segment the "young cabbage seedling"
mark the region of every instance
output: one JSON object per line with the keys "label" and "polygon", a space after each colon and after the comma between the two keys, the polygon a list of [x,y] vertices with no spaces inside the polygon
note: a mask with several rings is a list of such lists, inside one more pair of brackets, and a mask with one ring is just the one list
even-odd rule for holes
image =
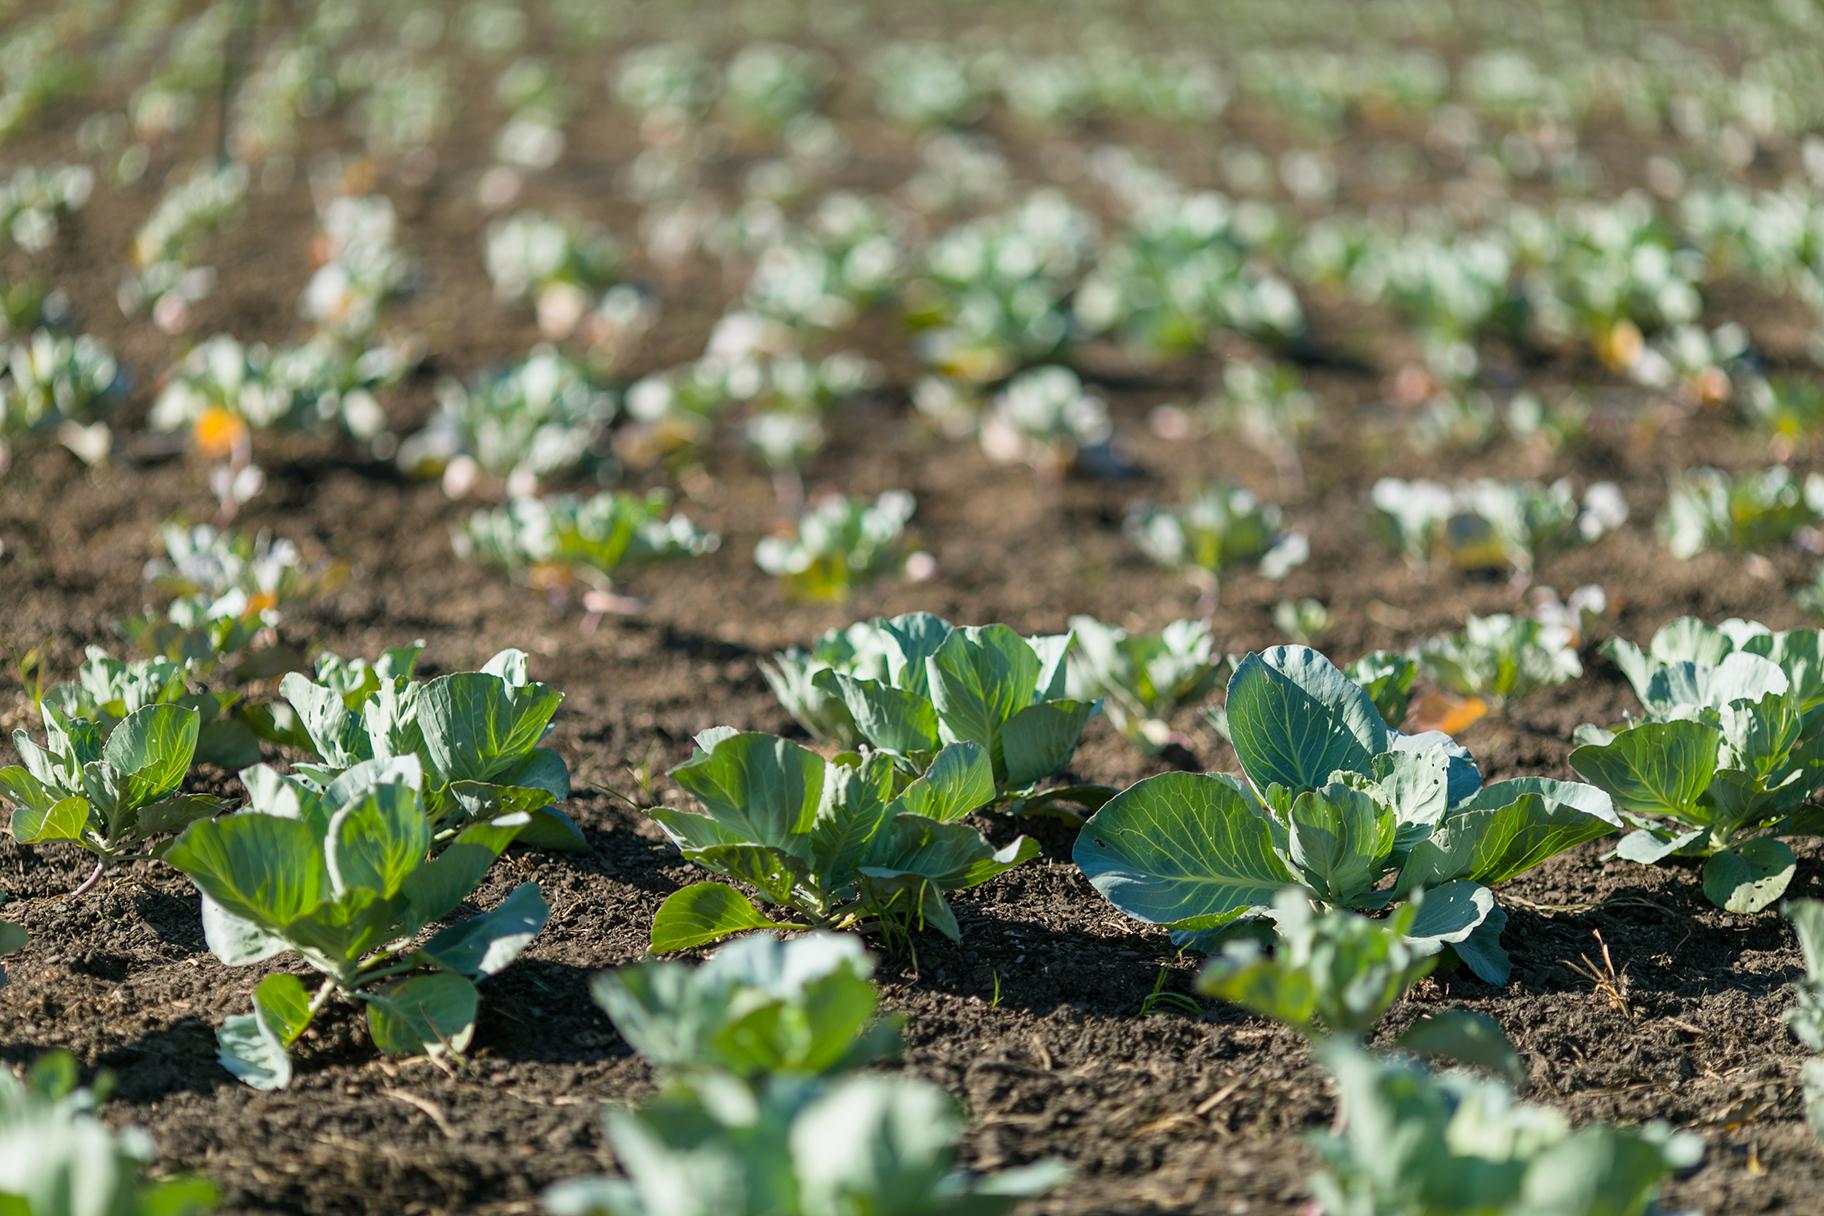
{"label": "young cabbage seedling", "polygon": [[472,1038],[478,998],[475,983],[511,963],[543,925],[548,909],[535,883],[523,883],[491,911],[447,927],[415,947],[419,932],[448,916],[474,892],[495,859],[527,825],[524,811],[476,815],[434,851],[434,824],[420,796],[428,780],[416,757],[406,755],[358,763],[321,789],[262,767],[242,774],[250,797],[247,810],[192,824],[166,851],[166,861],[190,877],[202,893],[205,935],[216,958],[233,967],[293,952],[325,977],[313,995],[293,973],[270,974],[253,990],[254,1013],[228,1018],[217,1034],[222,1066],[255,1089],[282,1089],[293,1076],[289,1050],[337,991],[365,1005],[372,1040],[386,1054],[461,1052]]}
{"label": "young cabbage seedling", "polygon": [[631,614],[645,607],[641,601],[615,591],[617,578],[625,571],[713,552],[720,538],[697,529],[685,515],[670,513],[670,497],[661,490],[644,495],[613,490],[588,498],[515,499],[502,507],[476,511],[453,539],[457,555],[491,564],[560,601],[580,587],[588,630],[606,613]]}
{"label": "young cabbage seedling", "polygon": [[1179,772],[1146,778],[1113,797],[1083,826],[1073,857],[1102,895],[1132,918],[1169,927],[1180,943],[1194,943],[1239,917],[1262,912],[1282,886],[1301,883],[1325,904],[1368,911],[1393,907],[1423,886],[1427,898],[1406,936],[1428,948],[1448,948],[1485,982],[1505,984],[1510,966],[1498,939],[1506,918],[1488,888],[1620,825],[1606,795],[1590,786],[1527,776],[1484,786],[1467,752],[1440,733],[1405,736],[1387,725],[1365,692],[1314,650],[1286,645],[1246,657],[1230,680],[1226,710],[1229,734],[1245,776]]}
{"label": "young cabbage seedling", "polygon": [[77,1088],[78,1064],[68,1053],[56,1052],[39,1057],[23,1077],[0,1067],[0,1208],[25,1216],[201,1216],[216,1209],[217,1189],[203,1177],[180,1176],[151,1181],[144,1177],[154,1158],[153,1139],[139,1127],[114,1128],[98,1112],[112,1085],[110,1074],[102,1073],[93,1090]]}
{"label": "young cabbage seedling", "polygon": [[1318,1048],[1318,1056],[1337,1081],[1340,1128],[1310,1137],[1324,1167],[1310,1179],[1316,1208],[1324,1216],[1362,1216],[1395,1213],[1428,1216],[1473,1212],[1481,1216],[1608,1216],[1660,1212],[1653,1199],[1661,1183],[1702,1159],[1702,1140],[1657,1123],[1631,1130],[1598,1123],[1576,1128],[1556,1110],[1518,1101],[1508,1084],[1462,1071],[1434,1074],[1415,1062],[1373,1054],[1339,1040]]}
{"label": "young cabbage seedling", "polygon": [[196,751],[200,720],[197,710],[172,704],[149,705],[128,714],[104,734],[100,724],[83,718],[67,718],[48,702],[41,706],[47,741],[40,746],[22,729],[13,736],[22,765],[0,769],[0,791],[14,806],[9,830],[22,845],[68,841],[96,855],[95,869],[71,894],[85,894],[107,869],[122,862],[158,856],[166,847],[153,842],[224,808],[218,799],[180,792]]}
{"label": "young cabbage seedling", "polygon": [[1281,509],[1238,487],[1219,486],[1205,490],[1177,509],[1144,502],[1130,508],[1123,528],[1131,541],[1150,560],[1182,575],[1200,590],[1199,611],[1208,616],[1217,606],[1221,579],[1236,568],[1253,567],[1268,579],[1279,579],[1308,558],[1309,544],[1303,533],[1285,529]]}
{"label": "young cabbage seedling", "polygon": [[1673,479],[1666,505],[1655,526],[1663,542],[1675,557],[1685,559],[1710,550],[1761,552],[1787,544],[1802,529],[1816,525],[1824,516],[1824,476],[1814,473],[1799,479],[1784,465],[1733,475],[1713,468],[1686,469]]}
{"label": "young cabbage seedling", "polygon": [[541,745],[564,694],[529,678],[526,654],[510,649],[493,656],[480,672],[453,673],[421,684],[409,678],[410,664],[389,663],[397,675],[357,679],[329,664],[316,681],[292,672],[280,684],[281,693],[297,715],[297,727],[318,759],[295,766],[295,776],[318,790],[327,790],[346,772],[368,760],[414,756],[422,769],[421,804],[431,826],[433,850],[442,850],[469,824],[512,814],[526,815],[518,842],[566,852],[587,848],[579,828],[557,807],[570,793],[568,769],[559,753]]}
{"label": "young cabbage seedling", "polygon": [[593,472],[611,465],[603,434],[620,407],[615,396],[597,385],[589,368],[552,348],[540,346],[520,362],[464,384],[449,380],[438,387],[439,408],[425,428],[402,443],[397,458],[401,468],[411,476],[441,476],[445,490],[453,497],[462,497],[484,476],[503,483],[509,494],[525,498],[535,493],[541,482],[564,474]]}
{"label": "young cabbage seedling", "polygon": [[761,903],[780,911],[768,914],[735,888],[722,883],[699,882],[668,896],[654,919],[650,942],[654,952],[687,949],[751,929],[858,928],[901,939],[928,925],[955,941],[961,932],[943,895],[980,884],[1036,855],[1038,842],[1022,836],[998,851],[962,818],[995,799],[994,780],[986,749],[972,742],[954,743],[935,754],[923,775],[910,780],[888,756],[847,754],[832,762],[795,743],[772,736],[717,728],[698,736],[696,755],[670,775],[703,806],[699,813],[657,807],[650,812],[688,860],[754,889]]}
{"label": "young cabbage seedling", "polygon": [[1305,597],[1295,600],[1282,600],[1273,607],[1272,619],[1281,636],[1299,644],[1313,645],[1329,632],[1335,621],[1330,610],[1321,600]]}
{"label": "young cabbage seedling", "polygon": [[1066,694],[1066,660],[1074,640],[1071,634],[1025,638],[1003,625],[957,627],[927,612],[874,621],[874,636],[865,646],[870,672],[824,669],[811,678],[817,688],[840,697],[863,741],[911,775],[924,772],[944,747],[969,742],[981,747],[992,768],[996,804],[1012,811],[1070,814],[1066,806],[1098,807],[1110,791],[1101,786],[1079,786],[1041,791],[1042,782],[1068,765],[1087,722],[1099,709],[1099,702],[1074,699]]}
{"label": "young cabbage seedling", "polygon": [[862,1074],[822,1082],[782,1076],[754,1089],[735,1077],[711,1075],[673,1084],[634,1110],[609,1113],[606,1134],[627,1177],[584,1177],[560,1183],[545,1192],[542,1205],[550,1216],[829,1216],[836,1213],[892,1213],[896,1216],[1009,1216],[1017,1207],[1061,1182],[1070,1172],[1060,1163],[1042,1162],[978,1178],[955,1167],[963,1120],[959,1107],[942,1089],[921,1080]]}
{"label": "young cabbage seedling", "polygon": [[1751,622],[1731,621],[1718,628],[1687,618],[1662,628],[1645,651],[1617,639],[1606,650],[1631,682],[1647,714],[1613,732],[1594,726],[1580,727],[1570,762],[1579,775],[1608,792],[1632,832],[1618,844],[1618,856],[1650,865],[1675,854],[1706,857],[1702,885],[1713,904],[1735,912],[1757,912],[1779,899],[1791,882],[1797,858],[1782,836],[1824,834],[1824,820],[1812,802],[1824,783],[1816,753],[1824,744],[1824,634],[1812,629],[1777,634]]}
{"label": "young cabbage seedling", "polygon": [[1026,464],[1043,477],[1056,480],[1097,452],[1106,463],[1112,427],[1103,399],[1085,391],[1076,373],[1063,366],[1044,366],[1020,373],[995,395],[980,418],[980,440],[984,453],[997,464]]}
{"label": "young cabbage seedling", "polygon": [[1113,725],[1134,745],[1153,754],[1175,743],[1189,750],[1191,742],[1171,727],[1170,720],[1177,711],[1207,698],[1222,680],[1224,657],[1217,651],[1208,620],[1176,620],[1155,633],[1133,634],[1081,614],[1070,619],[1071,633],[1077,641],[1070,655],[1067,689],[1072,697],[1087,701],[1099,698]]}
{"label": "young cabbage seedling", "polygon": [[1469,615],[1462,633],[1437,636],[1420,643],[1413,653],[1421,675],[1429,682],[1456,696],[1489,702],[1501,710],[1541,689],[1556,687],[1583,676],[1583,667],[1570,630],[1525,616],[1499,614],[1485,617]]}
{"label": "young cabbage seedling", "polygon": [[1549,483],[1476,480],[1449,487],[1431,481],[1378,480],[1371,490],[1369,525],[1390,549],[1416,565],[1432,560],[1465,570],[1511,569],[1518,580],[1529,579],[1540,558],[1548,553],[1591,543],[1627,519],[1627,505],[1613,483],[1593,483],[1579,501],[1567,479]]}
{"label": "young cabbage seedling", "polygon": [[207,691],[195,686],[193,666],[162,658],[121,660],[91,646],[75,680],[44,687],[36,701],[53,707],[66,719],[89,719],[105,734],[131,713],[150,705],[169,704],[197,710],[201,722],[194,760],[233,770],[259,760],[259,739],[244,718],[239,691]]}
{"label": "young cabbage seedling", "polygon": [[810,1077],[848,1071],[899,1054],[899,1019],[877,1017],[878,993],[870,978],[876,964],[856,936],[817,932],[784,941],[771,934],[755,934],[724,945],[702,964],[647,961],[598,975],[591,990],[629,1046],[668,1076],[690,1076],[720,1073],[752,1081],[783,1075]]}
{"label": "young cabbage seedling", "polygon": [[[1274,896],[1271,913],[1276,941],[1270,956],[1254,938],[1239,938],[1226,943],[1222,954],[1212,959],[1198,976],[1197,990],[1288,1026],[1316,1043],[1330,1039],[1364,1042],[1387,1011],[1414,984],[1431,973],[1438,960],[1438,943],[1413,940],[1411,932],[1423,902],[1423,892],[1416,890],[1384,919],[1373,919],[1352,911],[1315,905],[1308,890],[1289,886]],[[1485,1016],[1462,1010],[1450,1010],[1418,1021],[1394,1041],[1397,1047],[1421,1055],[1475,1065],[1515,1078],[1524,1075],[1517,1054],[1497,1025]]]}
{"label": "young cabbage seedling", "polygon": [[904,570],[908,559],[901,540],[915,507],[913,496],[903,491],[888,491],[873,502],[836,495],[815,505],[799,519],[795,536],[768,536],[757,543],[754,556],[759,569],[780,580],[792,598],[815,602],[843,602],[858,587]]}
{"label": "young cabbage seedling", "polygon": [[69,337],[41,328],[24,339],[0,346],[0,477],[8,470],[11,445],[30,436],[53,435],[81,460],[94,465],[107,457],[112,439],[103,418],[125,393],[126,381],[112,352],[98,339],[85,335]]}

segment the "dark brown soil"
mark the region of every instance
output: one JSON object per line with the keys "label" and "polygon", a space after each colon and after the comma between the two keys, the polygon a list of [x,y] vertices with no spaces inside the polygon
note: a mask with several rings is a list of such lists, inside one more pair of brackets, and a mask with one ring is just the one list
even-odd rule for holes
{"label": "dark brown soil", "polygon": [[[111,1116],[157,1133],[161,1168],[209,1172],[234,1212],[526,1213],[549,1182],[612,1165],[597,1126],[599,1107],[645,1094],[651,1078],[587,998],[590,973],[639,958],[658,902],[694,873],[621,796],[642,804],[677,796],[662,771],[686,758],[692,734],[717,722],[791,733],[755,669],[756,657],[853,618],[923,608],[960,620],[1054,630],[1076,611],[1142,627],[1190,614],[1196,594],[1132,553],[1117,527],[1126,502],[1228,477],[1280,498],[1313,537],[1313,560],[1282,585],[1240,576],[1224,587],[1219,636],[1235,652],[1276,641],[1269,611],[1285,596],[1320,596],[1338,621],[1322,645],[1338,659],[1415,639],[1518,600],[1507,584],[1402,567],[1371,542],[1360,507],[1381,474],[1614,477],[1626,488],[1636,519],[1591,549],[1546,560],[1537,581],[1561,589],[1600,581],[1620,604],[1617,631],[1634,637],[1687,612],[1798,624],[1786,590],[1810,573],[1802,555],[1670,561],[1649,530],[1667,471],[1689,463],[1766,464],[1766,447],[1715,418],[1687,418],[1569,357],[1523,367],[1532,387],[1586,387],[1599,408],[1593,441],[1568,459],[1507,443],[1475,456],[1421,456],[1407,443],[1398,411],[1373,404],[1412,345],[1389,317],[1313,299],[1320,349],[1344,356],[1305,369],[1329,416],[1307,455],[1307,489],[1276,485],[1262,456],[1227,435],[1167,444],[1144,426],[1151,405],[1189,396],[1219,368],[1214,357],[1145,370],[1092,350],[1138,480],[1046,483],[925,435],[910,415],[904,338],[890,317],[871,318],[857,341],[895,371],[891,384],[844,418],[810,485],[861,493],[903,486],[918,495],[920,536],[940,565],[935,582],[873,588],[841,608],[792,605],[751,564],[752,545],[777,516],[770,485],[731,451],[685,482],[686,510],[725,535],[716,555],[638,578],[649,612],[584,633],[576,615],[451,558],[447,529],[467,509],[327,441],[260,439],[271,486],[243,517],[354,569],[342,590],[286,620],[292,640],[351,654],[424,637],[433,670],[459,669],[515,645],[567,696],[556,737],[580,792],[570,806],[593,846],[584,857],[513,852],[476,896],[483,907],[529,877],[551,902],[550,924],[520,963],[488,984],[474,1050],[452,1067],[379,1060],[346,1010],[312,1029],[292,1088],[267,1095],[244,1088],[214,1063],[213,1027],[244,1009],[263,968],[227,970],[206,952],[189,883],[156,866],[113,876],[84,900],[62,898],[87,868],[73,851],[0,845],[0,887],[33,937],[0,997],[0,1056],[16,1064],[58,1047],[119,1078]],[[940,1083],[968,1105],[967,1162],[983,1169],[1060,1156],[1079,1177],[1032,1208],[1047,1215],[1295,1212],[1303,1198],[1303,1133],[1330,1118],[1328,1084],[1294,1036],[1218,1006],[1200,1020],[1138,1013],[1163,968],[1168,989],[1186,992],[1196,963],[1104,903],[1069,860],[1070,832],[1040,824],[1041,859],[956,900],[963,945],[929,937],[883,966],[888,1003],[910,1015],[905,1069]],[[1824,1162],[1802,1120],[1795,1077],[1803,1054],[1780,1022],[1800,957],[1779,916],[1729,917],[1705,903],[1693,868],[1612,863],[1590,845],[1503,888],[1514,980],[1498,991],[1459,973],[1428,980],[1394,1011],[1388,1031],[1442,1006],[1472,1007],[1496,1018],[1526,1053],[1532,1095],[1581,1119],[1665,1120],[1701,1131],[1710,1147],[1702,1168],[1669,1188],[1669,1206],[1730,1214],[1816,1211]],[[59,451],[28,452],[0,486],[0,644],[20,650],[46,640],[54,679],[146,600],[139,574],[165,516],[209,510],[201,467],[178,459],[85,470]],[[494,303],[481,270],[475,184],[495,118],[474,101],[422,186],[384,179],[430,280],[397,322],[428,337],[433,364],[388,404],[402,421],[423,414],[434,373],[466,374],[535,342],[529,319]],[[254,198],[252,216],[211,247],[223,279],[194,332],[287,338],[313,219],[301,184]],[[110,341],[136,372],[135,418],[182,344],[122,318],[112,299],[123,252],[153,193],[103,188],[49,265],[88,329]],[[1618,676],[1593,659],[1590,677],[1464,732],[1488,776],[1563,774],[1573,727],[1619,717],[1630,699]],[[636,211],[613,195],[614,172],[637,147],[630,122],[593,101],[573,125],[565,163],[534,181],[526,201],[598,218],[630,236]],[[706,269],[666,297],[667,318],[641,369],[693,355],[724,301]],[[1154,769],[1098,721],[1073,767],[1081,778],[1124,785]],[[862,184],[892,187],[908,144],[861,125]],[[1747,295],[1742,314],[1777,354],[1792,330],[1775,303]],[[1599,955],[1598,932],[1619,972],[1620,993],[1605,996],[1571,966]],[[72,113],[18,146],[18,159],[50,159],[74,126]],[[1194,714],[1183,719],[1202,764],[1223,768],[1233,759]],[[9,671],[0,675],[0,726],[26,725],[26,700]],[[1824,895],[1815,852],[1805,858],[1794,894]],[[599,89],[599,64],[581,65],[578,88]],[[1273,121],[1237,111],[1257,139]],[[161,149],[151,180],[179,157]]]}

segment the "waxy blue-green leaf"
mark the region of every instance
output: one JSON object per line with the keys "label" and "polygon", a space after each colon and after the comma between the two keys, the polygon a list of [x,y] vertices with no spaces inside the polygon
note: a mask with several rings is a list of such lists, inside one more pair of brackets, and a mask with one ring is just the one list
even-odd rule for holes
{"label": "waxy blue-green leaf", "polygon": [[944,822],[954,821],[987,805],[995,796],[994,775],[986,749],[974,744],[961,744],[943,749],[922,776],[908,784],[897,797],[898,809]]}
{"label": "waxy blue-green leaf", "polygon": [[243,811],[224,818],[194,822],[166,851],[165,860],[191,877],[202,892],[232,914],[264,926],[282,927],[306,915],[332,895],[332,879],[322,851],[311,829],[302,821]]}
{"label": "waxy blue-green leaf", "polygon": [[[1411,849],[1400,874],[1399,888],[1403,891],[1462,878],[1489,885],[1503,882],[1574,846],[1612,833],[1619,825],[1612,812],[1602,816],[1550,796],[1551,787],[1569,783],[1546,783],[1547,779],[1522,779],[1489,786],[1463,807],[1452,811],[1426,838]],[[1580,794],[1589,806],[1598,803]]]}
{"label": "waxy blue-green leaf", "polygon": [[292,947],[285,940],[254,922],[229,912],[205,893],[200,900],[205,939],[212,953],[223,963],[230,966],[240,966],[262,961],[282,953]]}
{"label": "waxy blue-green leaf", "polygon": [[1706,895],[1712,903],[1728,911],[1745,914],[1756,913],[1770,906],[1782,896],[1790,885],[1796,869],[1796,856],[1790,846],[1775,837],[1763,836],[1715,853],[1707,860],[1703,870],[1703,884]]}
{"label": "waxy blue-green leaf", "polygon": [[178,789],[194,757],[201,719],[197,710],[169,704],[147,706],[128,715],[109,733],[101,760],[125,777],[123,805],[142,806]]}
{"label": "waxy blue-green leaf", "polygon": [[329,823],[324,856],[335,894],[340,895],[351,889],[371,889],[384,898],[397,893],[407,877],[418,869],[430,847],[430,830],[415,792],[406,787],[388,786],[374,790],[368,796],[339,810]]}
{"label": "waxy blue-green leaf", "polygon": [[1499,912],[1492,893],[1487,888],[1467,879],[1444,883],[1425,891],[1422,904],[1405,932],[1409,940],[1423,944],[1434,950],[1444,946],[1456,947],[1466,942],[1491,916]]}
{"label": "waxy blue-green leaf", "polygon": [[89,819],[89,803],[79,795],[55,800],[41,807],[21,805],[14,813],[11,820],[11,832],[21,844],[35,844],[56,841],[82,841]]}
{"label": "waxy blue-green leaf", "polygon": [[655,915],[650,935],[650,949],[655,953],[665,953],[702,946],[741,932],[763,929],[794,929],[802,926],[776,921],[761,912],[747,896],[724,883],[699,882],[675,892],[666,898]]}
{"label": "waxy blue-green leaf", "polygon": [[417,719],[429,765],[446,780],[488,781],[519,762],[538,745],[562,700],[563,693],[536,683],[513,687],[492,672],[450,674],[427,683],[418,695]]}
{"label": "waxy blue-green leaf", "polygon": [[991,758],[999,755],[999,737],[1003,723],[1031,703],[1042,666],[1040,658],[1020,635],[1003,625],[955,628],[927,662],[931,700],[937,708],[941,732],[946,742],[975,742],[989,751]]}
{"label": "waxy blue-green leaf", "polygon": [[1023,789],[1034,785],[1064,767],[1074,753],[1085,727],[1098,708],[1098,703],[1058,699],[1028,706],[1017,713],[1001,727],[1000,742],[1005,785],[1013,789]]}
{"label": "waxy blue-green leaf", "polygon": [[898,688],[878,680],[860,679],[832,671],[823,671],[814,678],[814,683],[829,690],[841,699],[862,738],[877,747],[895,754],[911,756],[936,751],[941,745],[936,709],[928,697],[914,690]]}
{"label": "waxy blue-green leaf", "polygon": [[1246,776],[1258,792],[1276,784],[1296,792],[1319,788],[1337,771],[1368,772],[1371,758],[1387,750],[1392,733],[1366,694],[1317,651],[1301,646],[1279,646],[1245,658],[1230,679],[1226,709],[1231,741]]}
{"label": "waxy blue-green leaf", "polygon": [[417,954],[436,968],[477,979],[495,974],[515,960],[545,924],[549,909],[536,882],[520,883],[497,907],[439,931]]}
{"label": "waxy blue-green leaf", "polygon": [[453,972],[439,971],[410,977],[375,989],[366,995],[369,1030],[376,1045],[383,1053],[399,1055],[458,1053],[466,1049],[472,1039],[479,998],[473,982]]}
{"label": "waxy blue-green leaf", "polygon": [[1244,784],[1226,775],[1167,773],[1142,780],[1111,799],[1083,826],[1072,856],[1101,894],[1126,914],[1147,923],[1211,928],[1270,902],[1278,889],[1296,880],[1276,853],[1267,815]]}
{"label": "waxy blue-green leaf", "polygon": [[825,778],[825,763],[821,756],[797,744],[770,735],[749,732],[721,740],[710,754],[700,755],[671,771],[672,778],[704,804],[706,815],[740,834],[742,839],[779,848],[790,848],[791,837],[807,832],[815,820]]}
{"label": "waxy blue-green leaf", "polygon": [[1708,820],[1698,801],[1716,774],[1720,736],[1715,729],[1698,721],[1645,722],[1619,733],[1607,745],[1578,747],[1569,756],[1571,767],[1587,781],[1609,794],[1623,815],[1655,817],[1662,816],[1699,824]]}
{"label": "waxy blue-green leaf", "polygon": [[1627,833],[1618,843],[1614,854],[1620,858],[1642,864],[1654,864],[1685,849],[1700,848],[1710,832],[1706,826],[1668,835],[1656,829],[1640,829]]}
{"label": "waxy blue-green leaf", "polygon": [[1298,795],[1286,820],[1289,859],[1307,886],[1330,903],[1351,904],[1377,885],[1395,841],[1396,819],[1393,810],[1360,791],[1339,783]]}

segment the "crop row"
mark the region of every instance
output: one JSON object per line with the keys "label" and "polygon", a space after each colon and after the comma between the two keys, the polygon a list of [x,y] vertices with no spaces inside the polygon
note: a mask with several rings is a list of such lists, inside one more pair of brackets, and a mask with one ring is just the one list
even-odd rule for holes
{"label": "crop row", "polygon": [[[1637,863],[1700,857],[1705,894],[1730,912],[1755,913],[1781,899],[1798,864],[1788,839],[1823,833],[1824,632],[1680,620],[1640,647],[1616,640],[1606,650],[1640,700],[1627,721],[1580,727],[1571,781],[1537,774],[1484,783],[1471,755],[1442,730],[1401,731],[1423,657],[1377,652],[1343,670],[1303,645],[1225,658],[1200,622],[1132,636],[1084,618],[1067,634],[1033,637],[915,614],[857,624],[771,658],[761,669],[783,706],[829,754],[778,736],[713,726],[670,777],[697,805],[647,811],[683,855],[711,875],[668,896],[650,926],[657,954],[742,938],[698,969],[646,963],[601,982],[602,1000],[626,1038],[670,1079],[657,1098],[610,1123],[631,1180],[563,1186],[549,1200],[554,1211],[694,1212],[659,1192],[674,1154],[707,1152],[722,1164],[691,1182],[717,1195],[721,1171],[760,1172],[812,1213],[823,1166],[779,1147],[839,1119],[860,1148],[829,1169],[916,1159],[931,1212],[970,1193],[1007,1202],[1056,1180],[1050,1166],[973,1182],[951,1172],[957,1119],[947,1100],[919,1082],[829,1077],[882,1054],[886,1030],[865,1030],[875,999],[854,939],[821,935],[856,931],[908,951],[922,932],[962,932],[946,898],[1034,858],[1040,846],[1024,835],[997,849],[982,832],[994,818],[1045,815],[1081,822],[1073,857],[1097,893],[1135,921],[1166,927],[1175,945],[1214,956],[1198,987],[1313,1037],[1342,1089],[1341,1133],[1318,1141],[1327,1169],[1312,1185],[1327,1212],[1371,1210],[1387,1180],[1365,1126],[1388,1119],[1424,1146],[1402,1187],[1453,1160],[1463,1120],[1495,1111],[1548,1130],[1507,1162],[1529,1202],[1558,1204],[1567,1158],[1583,1177],[1640,1197],[1699,1152],[1688,1136],[1569,1127],[1508,1097],[1503,1083],[1362,1054],[1359,1044],[1405,989],[1439,965],[1508,983],[1498,885],[1572,847],[1620,833],[1615,855]],[[221,1065],[256,1089],[286,1086],[310,1023],[331,1000],[357,1003],[382,1053],[440,1055],[464,1050],[473,1034],[481,981],[513,963],[549,915],[536,884],[524,883],[485,913],[451,921],[508,846],[579,852],[590,845],[562,807],[571,792],[565,759],[543,743],[563,698],[506,650],[478,670],[417,679],[417,644],[366,661],[324,654],[273,683],[278,609],[323,586],[287,548],[203,529],[169,532],[170,559],[150,571],[176,598],[123,630],[153,654],[125,661],[94,650],[76,682],[35,689],[45,735],[14,734],[21,764],[0,771],[14,838],[26,845],[75,844],[97,858],[91,884],[132,861],[169,866],[191,878],[210,952],[230,967],[288,959],[317,973],[314,989],[291,970],[272,971],[217,1033]],[[1125,788],[1063,783],[1086,723],[1106,705],[1138,746],[1160,747],[1175,712],[1204,700],[1227,672],[1227,696],[1209,720],[1231,742],[1241,773],[1165,772]],[[1458,1011],[1416,1023],[1393,1048],[1513,1075],[1518,1057],[1487,1018]],[[21,1119],[89,1120],[92,1100],[69,1091],[68,1066],[52,1062],[11,1095]],[[198,759],[241,769],[242,794],[226,800],[189,789]],[[1803,986],[1794,1028],[1816,1048],[1814,989]],[[1792,907],[1814,962],[1817,904]],[[842,1187],[887,1188],[890,1178],[844,1174]],[[1607,1207],[1508,1207],[1501,1211],[1603,1211]],[[813,932],[781,947],[773,932]]]}

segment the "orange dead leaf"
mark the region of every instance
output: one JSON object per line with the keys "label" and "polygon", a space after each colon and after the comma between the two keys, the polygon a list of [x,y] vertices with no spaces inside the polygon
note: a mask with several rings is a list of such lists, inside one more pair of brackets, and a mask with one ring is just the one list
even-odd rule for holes
{"label": "orange dead leaf", "polygon": [[1421,695],[1412,708],[1412,724],[1416,731],[1441,731],[1447,734],[1455,734],[1471,726],[1487,714],[1488,708],[1485,702],[1478,698],[1464,698],[1446,692],[1434,690]]}
{"label": "orange dead leaf", "polygon": [[245,421],[232,412],[219,406],[210,406],[198,417],[193,427],[193,440],[199,452],[209,459],[226,459],[247,439],[248,431]]}

